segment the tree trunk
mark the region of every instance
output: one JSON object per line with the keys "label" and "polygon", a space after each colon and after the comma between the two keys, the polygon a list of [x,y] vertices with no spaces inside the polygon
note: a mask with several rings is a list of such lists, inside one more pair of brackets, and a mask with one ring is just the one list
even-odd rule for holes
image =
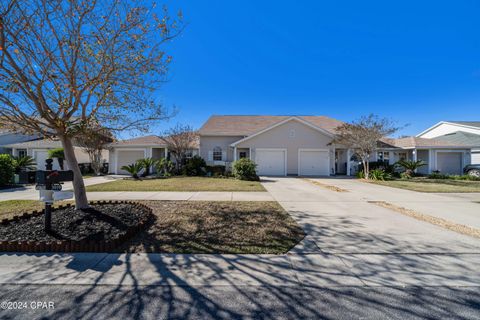
{"label": "tree trunk", "polygon": [[64,153],[70,169],[73,171],[74,175],[73,187],[74,191],[76,209],[84,209],[89,207],[88,200],[86,195],[86,191],[82,175],[74,152],[74,148],[71,139],[67,137],[61,136],[60,137],[64,150]]}
{"label": "tree trunk", "polygon": [[364,171],[364,177],[367,181],[369,178],[369,166],[368,161],[362,160],[363,167]]}

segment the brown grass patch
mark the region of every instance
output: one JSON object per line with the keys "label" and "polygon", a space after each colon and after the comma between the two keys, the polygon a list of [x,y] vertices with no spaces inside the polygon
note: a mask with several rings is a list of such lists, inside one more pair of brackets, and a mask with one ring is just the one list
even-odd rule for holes
{"label": "brown grass patch", "polygon": [[368,202],[397,212],[407,216],[439,226],[449,230],[453,231],[473,237],[480,238],[480,230],[475,228],[452,222],[442,218],[435,217],[417,212],[413,210],[404,208],[384,201],[368,201]]}
{"label": "brown grass patch", "polygon": [[142,201],[154,210],[155,219],[148,228],[123,246],[119,251],[136,252],[191,253],[238,253],[279,254],[286,253],[304,237],[303,231],[298,225],[277,202],[214,202],[192,201]]}
{"label": "brown grass patch", "polygon": [[344,189],[334,186],[321,183],[317,181],[312,180],[307,178],[303,178],[303,180],[304,180],[315,185],[319,186],[332,191],[339,192],[349,192],[348,190]]}

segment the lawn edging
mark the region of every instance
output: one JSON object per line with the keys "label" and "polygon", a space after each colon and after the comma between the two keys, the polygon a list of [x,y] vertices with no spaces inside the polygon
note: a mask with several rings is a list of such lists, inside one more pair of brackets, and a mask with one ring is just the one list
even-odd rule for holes
{"label": "lawn edging", "polygon": [[[144,219],[140,220],[139,224],[128,228],[125,233],[112,240],[98,241],[99,240],[77,241],[72,240],[38,241],[29,240],[21,241],[0,241],[0,252],[26,252],[30,253],[49,252],[106,252],[114,249],[135,235],[147,225],[149,215],[145,215]],[[151,216],[154,211],[149,207],[141,203],[134,201],[103,201],[93,201],[89,203],[92,205],[117,204],[131,204],[135,207],[143,210]],[[13,222],[17,222],[21,220],[42,215],[43,211],[37,210],[7,219],[0,220],[0,225],[5,225]],[[65,204],[51,210],[54,211],[72,207],[72,204]]]}

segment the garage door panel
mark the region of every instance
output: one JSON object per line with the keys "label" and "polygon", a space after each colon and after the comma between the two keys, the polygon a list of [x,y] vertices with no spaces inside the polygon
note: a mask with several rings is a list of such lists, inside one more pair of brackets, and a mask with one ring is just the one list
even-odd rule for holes
{"label": "garage door panel", "polygon": [[462,174],[462,158],[463,154],[460,152],[437,152],[437,170],[444,174]]}
{"label": "garage door panel", "polygon": [[325,176],[329,175],[330,171],[330,165],[329,152],[325,150],[299,150],[299,175],[306,176]]}
{"label": "garage door panel", "polygon": [[285,150],[273,150],[263,149],[261,150],[257,149],[255,158],[257,166],[257,171],[259,175],[272,176],[282,176],[286,174],[286,154]]}
{"label": "garage door panel", "polygon": [[117,161],[117,173],[120,174],[127,174],[129,173],[121,169],[122,166],[126,166],[134,163],[138,160],[144,158],[145,156],[144,150],[126,150],[122,151],[116,151],[118,152]]}

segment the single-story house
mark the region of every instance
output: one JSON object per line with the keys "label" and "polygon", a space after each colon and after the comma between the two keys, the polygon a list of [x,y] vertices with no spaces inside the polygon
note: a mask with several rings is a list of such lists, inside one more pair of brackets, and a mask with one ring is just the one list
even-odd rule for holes
{"label": "single-story house", "polygon": [[[147,136],[139,137],[114,142],[109,145],[109,172],[115,174],[127,174],[127,172],[121,169],[124,166],[135,163],[138,159],[149,158],[157,159],[166,158],[170,158],[168,147],[168,145],[164,138],[156,135],[151,135]],[[188,158],[198,154],[198,142],[192,148],[187,156]]]}
{"label": "single-story house", "polygon": [[[48,157],[48,151],[52,149],[62,148],[62,144],[59,140],[51,139],[38,139],[34,140],[3,145],[6,152],[14,156],[30,156],[35,159],[38,169],[45,169],[45,161]],[[91,163],[88,155],[81,147],[75,146],[75,153],[78,163]],[[105,163],[108,159],[108,151],[104,149],[103,156],[103,160]],[[53,161],[53,170],[59,170],[60,168],[57,161]],[[68,170],[68,162],[64,161],[64,168]]]}
{"label": "single-story house", "polygon": [[351,150],[342,147],[330,145],[336,129],[342,122],[325,116],[243,116],[239,115],[229,116],[211,116],[199,130],[200,138],[200,155],[211,165],[224,165],[228,166],[237,159],[246,157],[255,161],[259,175],[300,175],[311,176],[315,175],[350,174],[351,170],[350,165]]}
{"label": "single-story house", "polygon": [[472,164],[480,164],[480,121],[441,121],[417,135],[417,137],[423,138],[438,139],[458,144],[470,145],[471,149],[470,156]]}
{"label": "single-story house", "polygon": [[[251,158],[257,165],[258,174],[275,176],[296,175],[306,176],[353,175],[360,164],[354,156],[354,150],[332,143],[337,128],[343,122],[324,116],[270,116],[248,115],[215,115],[210,117],[199,130],[199,145],[192,148],[192,155],[197,153],[210,165],[221,165],[230,170],[233,162],[241,158]],[[418,172],[427,174],[437,170],[443,173],[454,174],[461,174],[464,166],[475,160],[475,148],[480,149],[480,145],[474,133],[456,131],[433,137],[408,137],[396,139],[386,138],[379,142],[378,152],[372,155],[371,161],[385,161],[392,164],[401,159],[416,160],[424,160],[428,165],[419,169]],[[110,172],[117,174],[124,174],[120,167],[133,163],[139,159],[150,157],[157,159],[169,156],[168,146],[163,137],[153,135],[115,142],[110,145]]]}
{"label": "single-story house", "polygon": [[0,128],[0,154],[9,153],[11,152],[10,148],[7,148],[6,145],[12,144],[29,141],[33,140],[40,139],[39,135],[33,135],[23,134],[17,133],[7,129],[4,129]]}

